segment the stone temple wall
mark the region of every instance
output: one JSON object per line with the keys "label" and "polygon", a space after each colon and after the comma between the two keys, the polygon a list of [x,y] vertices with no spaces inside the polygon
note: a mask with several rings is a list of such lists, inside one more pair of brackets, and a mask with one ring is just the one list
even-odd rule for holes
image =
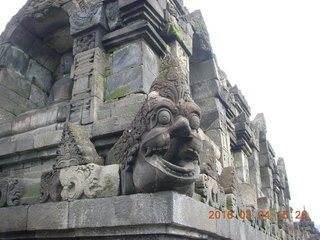
{"label": "stone temple wall", "polygon": [[[29,0],[8,24],[0,39],[0,235],[1,239],[65,239],[69,238],[86,239],[100,238],[115,239],[307,239],[317,234],[313,223],[306,213],[301,223],[293,223],[289,201],[290,193],[284,160],[277,157],[266,135],[267,130],[263,114],[258,114],[252,121],[249,105],[238,87],[231,85],[226,75],[219,67],[211,46],[208,33],[200,11],[190,13],[180,0]],[[212,216],[212,211],[222,217]]]}

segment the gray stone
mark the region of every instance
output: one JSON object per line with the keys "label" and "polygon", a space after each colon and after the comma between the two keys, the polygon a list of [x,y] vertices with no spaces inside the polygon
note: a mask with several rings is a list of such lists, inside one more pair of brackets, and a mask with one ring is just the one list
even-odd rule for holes
{"label": "gray stone", "polygon": [[14,141],[9,137],[1,139],[0,144],[0,156],[2,156],[14,153],[16,149],[16,141]]}
{"label": "gray stone", "polygon": [[25,114],[18,117],[13,121],[12,126],[12,134],[16,134],[30,130],[30,123],[31,119],[29,115]]}
{"label": "gray stone", "polygon": [[43,91],[47,93],[49,93],[49,91],[53,83],[53,78],[51,72],[41,65],[35,61],[34,60],[30,60],[27,72],[26,73],[26,78],[31,82],[34,84]]}
{"label": "gray stone", "polygon": [[113,55],[112,70],[114,74],[120,72],[129,68],[132,68],[137,66],[144,65],[149,71],[155,75],[157,75],[159,70],[158,69],[158,58],[155,54],[150,48],[144,41],[137,41],[121,49],[114,52]]}
{"label": "gray stone", "polygon": [[[10,121],[11,122],[1,123],[0,122],[0,138],[8,136],[12,134],[12,122]],[[1,116],[1,112],[0,114]],[[0,121],[1,122],[1,118]]]}
{"label": "gray stone", "polygon": [[46,203],[34,205],[30,206],[28,210],[27,230],[49,230],[68,229],[68,216],[69,208],[68,210],[69,202],[60,202],[58,203]]}
{"label": "gray stone", "polygon": [[43,107],[46,106],[47,102],[48,95],[35,85],[32,85],[31,88],[30,96],[30,100],[39,107]]}
{"label": "gray stone", "polygon": [[148,93],[151,85],[155,78],[155,76],[144,66],[138,66],[136,67],[130,68],[122,71],[111,76],[106,79],[107,84],[106,91],[106,99],[109,100],[119,98],[129,94],[136,93]]}
{"label": "gray stone", "polygon": [[5,68],[0,70],[0,84],[11,90],[21,96],[27,99],[29,98],[31,89],[31,83],[22,77],[21,75],[10,69]]}
{"label": "gray stone", "polygon": [[110,103],[111,107],[111,115],[112,117],[128,115],[134,114],[138,112],[145,100],[147,96],[146,94],[134,94],[127,96],[117,101],[114,101]]}
{"label": "gray stone", "polygon": [[22,231],[26,231],[27,229],[27,211],[29,207],[27,206],[15,206],[17,207],[12,207],[0,208],[0,223],[1,221],[0,228],[0,232],[7,232]]}
{"label": "gray stone", "polygon": [[18,115],[22,113],[35,107],[36,105],[29,100],[21,96],[15,92],[1,85],[0,86],[0,92],[1,92],[0,96],[1,108],[15,115]]}
{"label": "gray stone", "polygon": [[0,64],[9,68],[10,68],[23,75],[25,74],[28,66],[29,60],[29,58],[24,52],[17,48],[13,46],[8,44],[5,44],[1,46],[0,53],[1,53],[0,58]]}
{"label": "gray stone", "polygon": [[56,123],[57,121],[58,108],[55,107],[55,108],[42,109],[35,112],[36,113],[30,114],[30,128],[33,129],[34,129],[50,125]]}
{"label": "gray stone", "polygon": [[46,148],[50,148],[54,146],[56,146],[60,143],[62,136],[62,130],[58,130],[56,131],[49,131],[44,133],[40,133],[40,134],[34,136],[34,148],[37,149]]}
{"label": "gray stone", "polygon": [[0,123],[5,123],[9,121],[11,122],[12,120],[15,116],[15,115],[11,113],[11,112],[4,109],[1,109],[0,107]]}
{"label": "gray stone", "polygon": [[16,152],[21,152],[29,150],[32,150],[34,145],[34,139],[32,135],[25,135],[27,136],[20,137],[16,139]]}
{"label": "gray stone", "polygon": [[131,114],[133,115],[127,115],[100,120],[93,123],[93,128],[92,133],[93,137],[98,137],[116,134],[124,130],[130,123],[134,118],[135,114]]}

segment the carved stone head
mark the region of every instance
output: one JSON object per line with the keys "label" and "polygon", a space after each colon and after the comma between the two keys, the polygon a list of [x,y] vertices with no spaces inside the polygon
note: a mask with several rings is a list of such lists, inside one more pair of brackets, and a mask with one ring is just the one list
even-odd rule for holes
{"label": "carved stone head", "polygon": [[68,52],[66,53],[61,57],[60,68],[60,72],[62,75],[69,74],[71,70],[71,68],[73,64],[74,59],[72,53]]}
{"label": "carved stone head", "polygon": [[200,109],[193,101],[190,96],[187,78],[180,68],[178,60],[169,55],[163,59],[162,70],[158,77],[151,86],[150,92],[145,102],[137,114],[131,125],[123,134],[111,151],[122,163],[122,190],[123,194],[139,192],[154,192],[166,190],[175,190],[179,192],[192,195],[193,185],[200,172],[199,163],[199,154],[202,144],[198,131],[200,124]]}

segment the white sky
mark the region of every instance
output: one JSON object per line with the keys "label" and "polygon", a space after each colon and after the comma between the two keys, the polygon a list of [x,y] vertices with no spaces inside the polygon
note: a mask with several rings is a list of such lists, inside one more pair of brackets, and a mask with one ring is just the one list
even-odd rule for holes
{"label": "white sky", "polygon": [[[300,210],[305,206],[316,225],[320,225],[320,196],[319,192],[320,160],[318,148],[320,134],[319,125],[319,110],[320,74],[319,70],[320,42],[320,17],[319,10],[320,0],[183,0],[190,11],[197,9],[201,10],[206,22],[214,52],[216,53],[219,65],[227,74],[231,84],[237,84],[246,98],[252,110],[252,119],[258,112],[263,112],[267,121],[268,137],[278,157],[284,157],[286,164],[291,193],[291,205],[295,211]],[[5,25],[27,0],[9,0],[0,10],[1,21],[0,26],[0,32],[4,29]]]}

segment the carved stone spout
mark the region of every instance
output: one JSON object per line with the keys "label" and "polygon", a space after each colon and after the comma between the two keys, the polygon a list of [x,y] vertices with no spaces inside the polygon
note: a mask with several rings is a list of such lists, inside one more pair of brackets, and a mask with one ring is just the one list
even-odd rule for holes
{"label": "carved stone spout", "polygon": [[146,101],[141,108],[129,128],[125,130],[122,136],[109,153],[109,160],[112,162],[121,163],[122,167],[121,173],[122,189],[122,194],[127,194],[141,192],[154,192],[168,190],[174,190],[185,194],[192,195],[194,183],[200,172],[199,162],[200,164],[199,153],[202,147],[202,142],[199,134],[200,118],[201,114],[200,109],[193,101],[190,96],[188,82],[187,78],[181,69],[178,60],[170,55],[168,55],[163,59],[162,66],[162,70],[157,78],[152,85]]}

